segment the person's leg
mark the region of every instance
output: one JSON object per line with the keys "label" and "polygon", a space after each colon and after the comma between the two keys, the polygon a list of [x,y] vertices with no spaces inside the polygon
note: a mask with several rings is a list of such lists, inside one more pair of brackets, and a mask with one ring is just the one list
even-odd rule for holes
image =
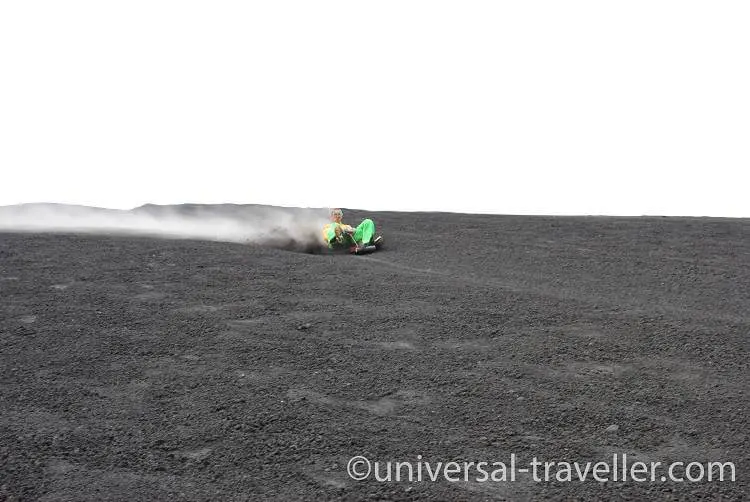
{"label": "person's leg", "polygon": [[353,235],[355,242],[366,245],[371,243],[375,235],[375,226],[374,222],[370,219],[365,219],[357,226]]}

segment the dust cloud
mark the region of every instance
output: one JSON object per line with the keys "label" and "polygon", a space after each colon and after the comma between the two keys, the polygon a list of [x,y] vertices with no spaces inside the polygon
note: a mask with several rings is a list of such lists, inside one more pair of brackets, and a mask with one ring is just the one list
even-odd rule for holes
{"label": "dust cloud", "polygon": [[11,232],[40,232],[143,236],[176,239],[190,239],[248,244],[306,252],[315,252],[320,246],[320,233],[328,218],[328,209],[309,209],[251,205],[190,205],[168,206],[147,205],[128,211],[59,204],[23,204],[0,207],[0,231]]}

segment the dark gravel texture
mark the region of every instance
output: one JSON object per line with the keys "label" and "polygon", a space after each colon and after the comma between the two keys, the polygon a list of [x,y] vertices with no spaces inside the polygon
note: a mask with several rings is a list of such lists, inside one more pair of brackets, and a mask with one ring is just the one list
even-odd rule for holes
{"label": "dark gravel texture", "polygon": [[[573,499],[598,500],[741,500],[749,495],[748,389],[750,385],[750,220],[735,219],[493,216],[428,213],[373,213],[347,212],[349,223],[371,216],[386,238],[386,250],[367,256],[331,256],[228,243],[131,237],[0,233],[0,500],[506,500]],[[525,464],[535,456],[544,461],[609,461],[615,452],[642,461],[734,461],[736,482],[534,482],[528,474],[512,482],[445,481],[400,482],[354,481],[345,471],[349,458],[360,454],[377,461],[509,461],[512,452]]]}

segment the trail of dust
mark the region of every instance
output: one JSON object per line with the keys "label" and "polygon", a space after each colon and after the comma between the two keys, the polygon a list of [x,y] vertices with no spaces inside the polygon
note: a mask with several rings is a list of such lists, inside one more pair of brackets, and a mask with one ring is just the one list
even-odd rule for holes
{"label": "trail of dust", "polygon": [[161,206],[149,205],[127,211],[58,204],[25,204],[13,206],[0,207],[0,231],[27,232],[81,233],[107,235],[134,235],[178,239],[189,239],[254,244],[313,253],[320,246],[319,241],[320,230],[328,220],[326,209],[309,209],[256,206],[221,205],[215,206]]}

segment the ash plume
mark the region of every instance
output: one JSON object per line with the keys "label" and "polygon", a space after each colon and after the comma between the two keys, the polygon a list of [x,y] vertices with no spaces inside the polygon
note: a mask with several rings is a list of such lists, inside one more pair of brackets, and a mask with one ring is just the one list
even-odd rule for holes
{"label": "ash plume", "polygon": [[327,210],[251,205],[190,205],[168,206],[146,205],[129,211],[60,204],[23,204],[11,206],[0,207],[0,231],[9,232],[58,233],[82,233],[86,234],[143,236],[176,239],[188,239],[239,243],[278,248],[302,252],[316,252],[320,247],[320,230],[327,221]]}

